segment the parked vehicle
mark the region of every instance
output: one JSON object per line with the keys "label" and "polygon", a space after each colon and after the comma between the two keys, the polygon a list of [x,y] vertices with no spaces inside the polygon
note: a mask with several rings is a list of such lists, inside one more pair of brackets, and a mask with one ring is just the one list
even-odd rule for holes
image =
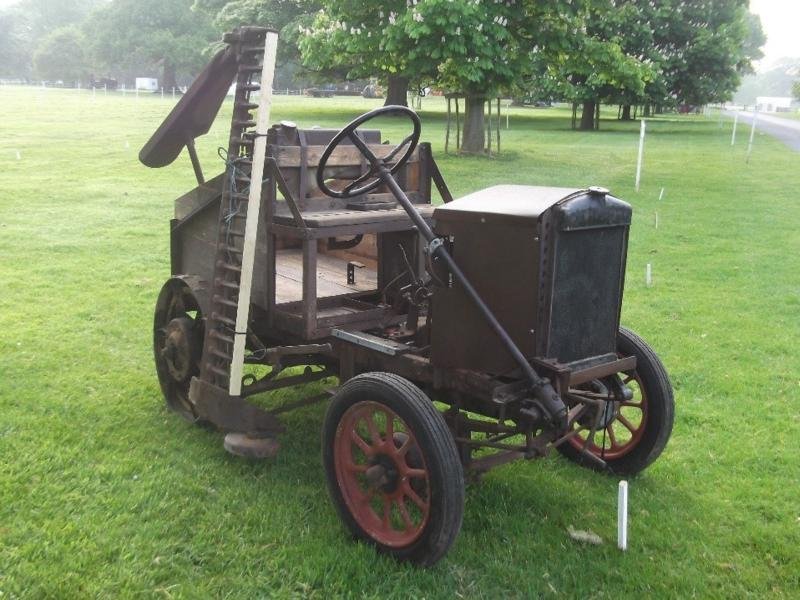
{"label": "parked vehicle", "polygon": [[[154,327],[156,371],[168,406],[186,419],[211,423],[226,432],[225,448],[244,456],[270,456],[278,450],[282,413],[314,402],[329,401],[322,432],[322,457],[331,498],[350,533],[390,555],[422,565],[432,565],[449,550],[463,519],[465,474],[478,474],[513,460],[544,457],[554,449],[573,461],[597,470],[628,476],[647,468],[663,451],[672,430],[674,405],[669,379],[655,352],[636,334],[619,324],[632,207],[603,189],[497,185],[453,199],[427,143],[419,143],[422,123],[411,109],[385,106],[357,118],[341,130],[302,129],[287,121],[268,130],[256,236],[247,238],[247,220],[256,136],[250,93],[256,89],[265,30],[244,27],[226,37],[229,46],[215,57],[139,155],[144,164],[155,167],[169,165],[186,146],[194,164],[199,186],[176,200],[171,229],[171,275],[157,298]],[[237,80],[226,171],[205,182],[191,140],[207,131],[232,80]],[[382,133],[366,126],[383,114],[407,119],[410,133],[397,145],[382,143]],[[297,385],[298,398],[266,407],[249,402],[251,396]],[[330,378],[339,384],[331,393],[301,398],[304,383]],[[246,373],[237,379],[234,360],[236,335],[247,336]],[[249,321],[237,328],[237,307],[246,282],[249,287]],[[255,244],[253,282],[242,281],[248,238]],[[445,204],[431,205],[434,185]],[[239,394],[230,394],[231,382],[241,386]]]}

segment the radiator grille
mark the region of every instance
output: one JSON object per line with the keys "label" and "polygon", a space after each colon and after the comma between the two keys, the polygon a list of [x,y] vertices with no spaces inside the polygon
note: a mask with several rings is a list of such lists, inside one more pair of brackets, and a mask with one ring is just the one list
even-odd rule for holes
{"label": "radiator grille", "polygon": [[558,232],[553,270],[553,294],[550,316],[547,356],[563,363],[616,351],[615,347],[624,273],[627,227],[618,227],[592,228]]}

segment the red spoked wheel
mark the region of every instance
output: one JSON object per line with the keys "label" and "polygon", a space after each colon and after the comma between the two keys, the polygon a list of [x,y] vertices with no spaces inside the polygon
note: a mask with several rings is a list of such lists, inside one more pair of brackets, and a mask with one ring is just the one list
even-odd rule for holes
{"label": "red spoked wheel", "polygon": [[354,378],[344,384],[333,400],[327,413],[323,433],[323,453],[329,490],[342,519],[356,537],[401,560],[408,560],[421,565],[432,565],[446,553],[459,531],[463,515],[464,489],[463,473],[454,441],[441,415],[426,396],[415,386],[403,378],[387,373],[367,373]]}
{"label": "red spoked wheel", "polygon": [[[622,475],[634,475],[649,466],[662,452],[670,436],[674,419],[674,399],[668,376],[661,362],[649,346],[632,331],[620,327],[618,338],[618,355],[623,356],[635,356],[637,361],[635,370],[618,374],[611,377],[593,381],[576,389],[571,389],[570,394],[578,400],[582,397],[603,401],[602,408],[589,411],[573,425],[576,435],[558,448],[568,459],[595,468],[596,462],[585,460],[584,451],[604,460],[610,472]],[[613,393],[615,387],[625,392],[622,399]]]}
{"label": "red spoked wheel", "polygon": [[413,542],[420,536],[430,516],[430,496],[428,472],[413,433],[409,433],[408,426],[394,411],[378,403],[366,401],[354,404],[346,411],[337,430],[334,445],[334,458],[337,480],[347,507],[355,518],[375,541],[390,547],[403,547]]}

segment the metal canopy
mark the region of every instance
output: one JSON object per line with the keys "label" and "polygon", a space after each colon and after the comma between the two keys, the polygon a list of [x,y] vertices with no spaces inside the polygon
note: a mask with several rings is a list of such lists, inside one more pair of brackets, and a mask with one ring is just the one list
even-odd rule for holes
{"label": "metal canopy", "polygon": [[139,153],[139,159],[145,165],[153,168],[166,166],[173,162],[187,143],[208,132],[237,73],[237,54],[229,47],[218,52],[207,66],[199,75]]}

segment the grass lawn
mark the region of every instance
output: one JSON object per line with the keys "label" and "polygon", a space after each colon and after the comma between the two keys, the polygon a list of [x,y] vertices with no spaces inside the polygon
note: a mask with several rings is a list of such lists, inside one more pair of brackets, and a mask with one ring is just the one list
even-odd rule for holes
{"label": "grass lawn", "polygon": [[[504,466],[468,489],[463,531],[449,554],[435,569],[418,570],[383,557],[348,539],[325,492],[319,442],[324,406],[307,407],[289,415],[281,453],[271,462],[248,462],[225,453],[220,434],[186,424],[164,408],[152,364],[151,321],[155,298],[169,271],[168,225],[173,199],[193,186],[193,173],[184,155],[171,167],[151,171],[138,163],[137,152],[171,107],[172,100],[0,86],[0,598],[173,597],[492,597],[797,597],[800,592],[800,454],[796,451],[800,432],[800,256],[800,156],[766,135],[758,135],[750,164],[745,164],[746,138],[730,148],[730,123],[696,116],[670,116],[649,121],[641,192],[633,191],[639,124],[603,120],[601,132],[570,132],[567,112],[560,109],[516,109],[503,133],[502,154],[494,159],[444,156],[444,106],[438,98],[423,101],[423,138],[431,141],[445,177],[456,195],[497,183],[606,187],[635,205],[623,321],[655,346],[671,375],[678,404],[673,438],[659,461],[630,484],[630,547],[626,554],[615,549],[617,480],[578,468],[560,458]],[[360,99],[275,98],[272,118],[338,127],[378,102]],[[222,168],[215,151],[226,139],[229,104],[211,133],[197,144],[207,176]],[[583,546],[567,537],[567,526],[594,531],[605,540],[601,546]],[[645,264],[652,263],[653,287],[644,286]],[[285,393],[311,394],[322,385]]]}

